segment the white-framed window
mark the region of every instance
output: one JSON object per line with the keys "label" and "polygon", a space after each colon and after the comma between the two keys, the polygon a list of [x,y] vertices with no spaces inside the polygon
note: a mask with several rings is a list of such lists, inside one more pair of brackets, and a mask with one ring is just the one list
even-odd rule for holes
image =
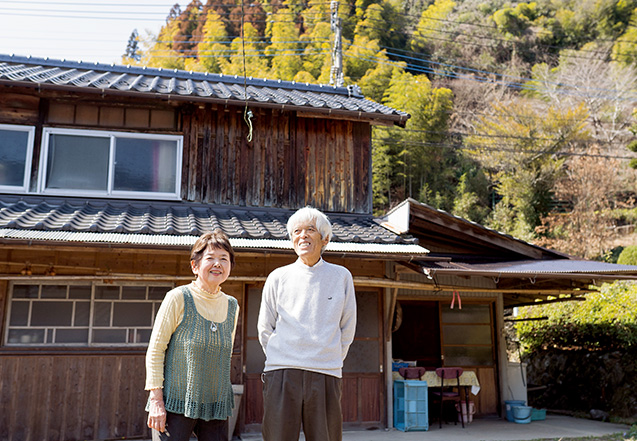
{"label": "white-framed window", "polygon": [[31,126],[27,126],[0,124],[0,192],[28,192],[35,128]]}
{"label": "white-framed window", "polygon": [[48,194],[123,197],[139,197],[147,199],[178,199],[181,180],[182,136],[49,128],[44,128],[43,133],[43,145],[38,187],[40,192]]}
{"label": "white-framed window", "polygon": [[144,346],[148,344],[156,314],[165,295],[174,286],[165,284],[106,284],[86,282],[28,283],[15,282],[10,285],[9,310],[4,345],[25,347],[34,346]]}

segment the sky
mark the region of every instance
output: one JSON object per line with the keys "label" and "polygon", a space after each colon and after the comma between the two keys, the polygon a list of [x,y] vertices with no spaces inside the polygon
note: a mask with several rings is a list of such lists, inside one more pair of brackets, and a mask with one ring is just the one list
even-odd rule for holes
{"label": "sky", "polygon": [[142,38],[150,34],[157,35],[174,4],[179,4],[183,10],[190,1],[163,0],[0,0],[0,54],[7,55],[11,54],[64,60],[121,64],[121,58],[124,53],[131,33],[136,29]]}

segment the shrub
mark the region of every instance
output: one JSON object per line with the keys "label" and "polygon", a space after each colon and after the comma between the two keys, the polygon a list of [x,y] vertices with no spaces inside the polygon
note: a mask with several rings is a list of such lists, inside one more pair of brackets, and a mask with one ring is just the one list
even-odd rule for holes
{"label": "shrub", "polygon": [[588,294],[585,301],[572,301],[520,308],[520,318],[547,317],[547,320],[518,322],[516,326],[523,352],[527,352],[542,348],[603,350],[614,350],[621,349],[629,351],[633,348],[637,348],[637,284],[633,282],[618,282],[611,284],[605,284],[596,292]]}
{"label": "shrub", "polygon": [[618,258],[617,263],[627,265],[637,265],[637,246],[632,245],[624,248]]}

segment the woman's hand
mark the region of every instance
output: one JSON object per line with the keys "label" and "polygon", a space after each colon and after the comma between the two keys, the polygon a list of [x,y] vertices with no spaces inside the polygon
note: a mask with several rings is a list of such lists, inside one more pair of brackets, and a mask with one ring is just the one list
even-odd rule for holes
{"label": "woman's hand", "polygon": [[160,432],[165,432],[166,428],[166,412],[163,399],[163,393],[162,389],[152,389],[150,393],[149,414],[147,424],[149,428],[154,429]]}

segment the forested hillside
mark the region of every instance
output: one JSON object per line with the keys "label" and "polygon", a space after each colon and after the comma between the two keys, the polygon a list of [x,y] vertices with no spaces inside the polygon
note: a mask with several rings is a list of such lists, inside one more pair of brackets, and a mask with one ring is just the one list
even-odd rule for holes
{"label": "forested hillside", "polygon": [[334,35],[341,35],[344,85],[358,85],[366,97],[412,114],[405,129],[381,127],[373,129],[373,184],[375,212],[382,213],[407,196],[529,241],[586,258],[604,258],[619,244],[630,244],[630,236],[617,236],[617,231],[632,231],[637,185],[631,160],[637,147],[637,0],[541,0],[534,2],[487,0],[357,0],[330,2],[296,0],[243,3],[233,0],[194,0],[182,11],[176,4],[159,35],[131,35],[124,63],[316,83],[335,81],[332,70]]}

